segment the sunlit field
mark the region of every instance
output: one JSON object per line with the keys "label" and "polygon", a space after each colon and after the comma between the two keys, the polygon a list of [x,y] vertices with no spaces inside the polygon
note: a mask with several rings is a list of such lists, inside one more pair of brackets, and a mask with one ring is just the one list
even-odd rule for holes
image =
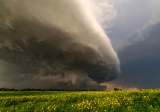
{"label": "sunlit field", "polygon": [[21,91],[13,92],[0,92],[0,112],[53,112],[58,112],[62,111],[67,112],[92,112],[90,111],[97,112],[152,112],[160,112],[160,90],[135,90],[131,91],[50,91],[40,92],[42,91],[34,92],[25,92]]}

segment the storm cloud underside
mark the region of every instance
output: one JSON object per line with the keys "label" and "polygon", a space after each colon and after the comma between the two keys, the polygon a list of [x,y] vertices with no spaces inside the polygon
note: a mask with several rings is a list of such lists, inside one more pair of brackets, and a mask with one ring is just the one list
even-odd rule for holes
{"label": "storm cloud underside", "polygon": [[104,88],[99,85],[100,83],[110,81],[116,78],[120,71],[119,68],[119,61],[116,54],[113,49],[109,39],[104,32],[100,24],[91,10],[88,5],[90,5],[84,0],[81,1],[77,0],[33,0],[35,1],[29,0],[25,1],[17,0],[1,0],[0,5],[1,8],[0,15],[0,83],[1,87],[28,88],[56,88],[60,89],[64,88],[73,89],[84,88],[82,89],[91,88],[96,88],[100,89]]}

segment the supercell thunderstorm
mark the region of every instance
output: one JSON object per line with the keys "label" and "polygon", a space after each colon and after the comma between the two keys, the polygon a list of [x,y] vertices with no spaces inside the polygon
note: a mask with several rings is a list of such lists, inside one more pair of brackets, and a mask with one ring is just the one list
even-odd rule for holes
{"label": "supercell thunderstorm", "polygon": [[0,11],[0,82],[1,86],[5,87],[24,88],[43,88],[78,89],[96,89],[102,89],[100,83],[106,82],[110,81],[114,79],[118,76],[120,72],[119,67],[119,61],[117,55],[113,49],[109,39],[103,30],[102,27],[96,19],[96,18],[90,9],[87,2],[83,0],[29,0],[25,1],[19,0],[0,0],[0,6],[1,10]]}

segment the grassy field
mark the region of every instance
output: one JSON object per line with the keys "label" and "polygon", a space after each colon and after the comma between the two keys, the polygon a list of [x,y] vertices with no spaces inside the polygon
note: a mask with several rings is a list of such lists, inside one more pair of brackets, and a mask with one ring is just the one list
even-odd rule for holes
{"label": "grassy field", "polygon": [[0,92],[0,112],[53,112],[62,112],[60,111],[69,112],[121,112],[160,112],[160,90],[144,90],[140,91],[136,90],[136,91],[106,91],[79,91],[81,92],[75,91],[67,91],[39,92]]}

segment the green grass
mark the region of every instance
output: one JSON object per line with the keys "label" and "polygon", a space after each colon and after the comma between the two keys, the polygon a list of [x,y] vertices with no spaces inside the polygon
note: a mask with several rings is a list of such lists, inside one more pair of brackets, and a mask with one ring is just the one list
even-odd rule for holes
{"label": "green grass", "polygon": [[70,112],[92,112],[90,111],[97,112],[128,112],[160,112],[160,90],[145,90],[141,91],[135,90],[137,91],[112,91],[108,92],[102,91],[80,91],[82,92],[74,91],[76,92],[70,91],[66,91],[60,92],[62,91],[46,92],[0,92],[0,112],[53,112],[59,112],[63,111]]}

